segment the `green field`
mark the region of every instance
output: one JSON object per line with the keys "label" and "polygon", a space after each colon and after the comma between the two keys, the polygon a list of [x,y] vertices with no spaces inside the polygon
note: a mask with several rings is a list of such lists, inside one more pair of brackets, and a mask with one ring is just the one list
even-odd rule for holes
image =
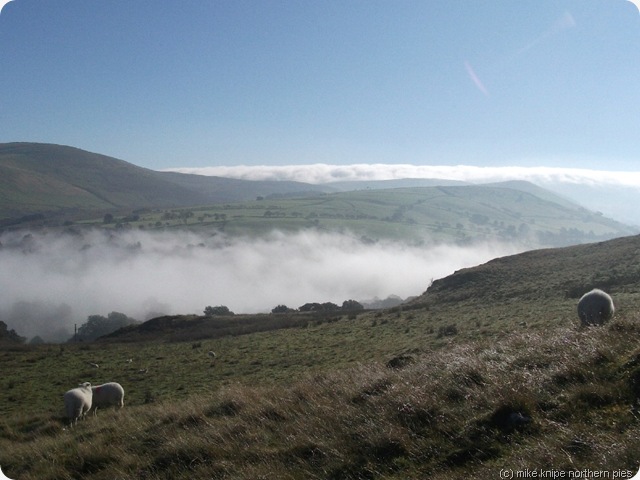
{"label": "green field", "polygon": [[[256,236],[276,230],[287,232],[307,229],[354,234],[366,241],[376,241],[382,239],[401,240],[405,242],[448,241],[461,243],[480,240],[516,240],[536,245],[565,245],[610,238],[633,233],[633,229],[571,204],[527,183],[539,196],[521,189],[504,186],[465,186],[431,187],[354,191],[286,199],[263,199],[247,202],[168,210],[142,211],[133,216],[116,217],[108,226],[121,228],[217,230],[232,235]],[[88,224],[100,225],[103,219],[99,218]]]}

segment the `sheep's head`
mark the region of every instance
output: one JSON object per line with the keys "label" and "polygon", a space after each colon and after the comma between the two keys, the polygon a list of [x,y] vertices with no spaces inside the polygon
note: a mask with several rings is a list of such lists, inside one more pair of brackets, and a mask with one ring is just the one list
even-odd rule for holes
{"label": "sheep's head", "polygon": [[78,385],[81,387],[86,388],[91,388],[91,383],[89,382],[85,382]]}

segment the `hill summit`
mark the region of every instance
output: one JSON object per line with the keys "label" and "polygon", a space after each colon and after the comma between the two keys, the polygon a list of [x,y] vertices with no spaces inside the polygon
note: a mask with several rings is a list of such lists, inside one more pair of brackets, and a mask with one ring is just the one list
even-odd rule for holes
{"label": "hill summit", "polygon": [[34,143],[0,143],[0,218],[4,218],[34,213],[53,212],[68,209],[80,211],[123,209],[131,209],[149,207],[181,207],[228,201],[255,199],[259,195],[297,191],[314,190],[314,186],[293,182],[259,182],[156,171],[140,167],[118,159],[68,146]]}
{"label": "hill summit", "polygon": [[135,166],[124,161],[66,146],[26,143],[0,144],[0,211],[15,215],[30,211],[45,211],[65,208],[80,209],[105,209],[135,206],[141,207],[159,204],[174,205],[186,205],[205,201],[205,197],[165,180],[158,172]]}
{"label": "hill summit", "polygon": [[480,299],[489,303],[500,303],[518,301],[541,301],[545,299],[576,299],[594,287],[626,293],[640,291],[640,261],[637,256],[640,249],[640,236],[635,235],[601,242],[551,249],[540,249],[495,259],[485,264],[460,270],[449,276],[434,281],[427,291],[412,302],[416,304],[432,304],[476,302]]}

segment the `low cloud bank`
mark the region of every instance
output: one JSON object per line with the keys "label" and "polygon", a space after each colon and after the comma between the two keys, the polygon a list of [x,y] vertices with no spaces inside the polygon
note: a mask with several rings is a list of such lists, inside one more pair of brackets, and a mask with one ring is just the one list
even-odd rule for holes
{"label": "low cloud bank", "polygon": [[237,313],[267,312],[280,303],[295,309],[308,302],[332,302],[340,304],[347,299],[363,300],[395,294],[404,298],[422,293],[433,279],[445,276],[460,268],[479,264],[496,257],[520,251],[516,246],[492,244],[469,246],[411,246],[395,243],[363,244],[352,236],[311,232],[291,234],[274,233],[261,239],[230,239],[221,235],[201,236],[189,232],[153,233],[134,231],[110,234],[98,230],[79,234],[6,234],[0,237],[0,319],[27,338],[39,335],[46,340],[62,340],[73,332],[73,324],[82,325],[89,314],[105,315],[116,310],[141,321],[162,314],[202,313],[206,306],[225,305]]}
{"label": "low cloud bank", "polygon": [[448,166],[399,164],[357,164],[347,165],[312,164],[308,165],[262,166],[221,166],[194,168],[175,168],[167,170],[183,173],[225,177],[249,180],[287,180],[318,184],[340,181],[358,181],[391,180],[410,178],[430,178],[463,181],[472,183],[501,181],[518,179],[531,181],[535,183],[568,183],[592,185],[609,184],[636,187],[640,188],[640,172],[606,171],[573,168],[508,166],[500,167],[483,167],[463,165]]}

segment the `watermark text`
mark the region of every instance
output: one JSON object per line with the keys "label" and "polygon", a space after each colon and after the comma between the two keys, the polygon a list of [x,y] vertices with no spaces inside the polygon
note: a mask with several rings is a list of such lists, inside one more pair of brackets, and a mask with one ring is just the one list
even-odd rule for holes
{"label": "watermark text", "polygon": [[509,469],[500,469],[500,478],[508,480],[519,479],[605,479],[629,479],[633,478],[636,472],[629,470],[594,470],[590,469],[572,470],[540,469],[523,469],[519,470]]}

